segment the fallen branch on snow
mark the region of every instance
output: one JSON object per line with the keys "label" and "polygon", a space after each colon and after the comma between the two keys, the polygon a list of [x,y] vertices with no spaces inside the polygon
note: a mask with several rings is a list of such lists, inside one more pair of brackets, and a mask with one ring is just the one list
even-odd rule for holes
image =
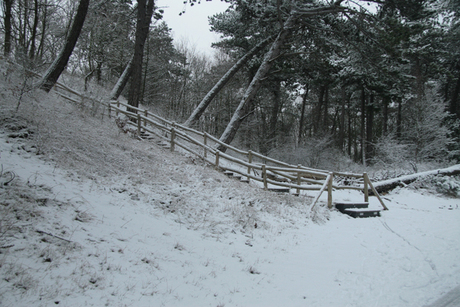
{"label": "fallen branch on snow", "polygon": [[460,164],[448,168],[429,171],[414,174],[403,176],[396,178],[382,181],[374,183],[374,186],[378,193],[382,193],[390,191],[397,187],[404,186],[413,182],[420,178],[432,175],[456,175],[460,174]]}

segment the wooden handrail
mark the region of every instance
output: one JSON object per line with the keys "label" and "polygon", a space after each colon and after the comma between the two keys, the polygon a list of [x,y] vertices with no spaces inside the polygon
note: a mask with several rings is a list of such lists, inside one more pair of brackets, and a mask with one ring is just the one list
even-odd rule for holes
{"label": "wooden handrail", "polygon": [[[163,140],[170,142],[170,149],[174,152],[175,146],[179,147],[203,159],[217,168],[232,171],[253,180],[263,183],[265,189],[271,185],[296,189],[297,193],[301,190],[319,190],[318,194],[314,200],[311,209],[315,206],[323,192],[327,189],[328,193],[327,207],[332,208],[332,189],[349,189],[363,191],[365,200],[368,201],[369,186],[377,197],[384,209],[388,210],[383,201],[375,189],[366,173],[360,174],[341,172],[332,172],[307,167],[300,165],[295,166],[263,155],[256,152],[242,150],[225,143],[213,136],[165,119],[146,110],[118,101],[112,100],[105,104],[99,101],[93,100],[109,107],[109,113],[112,110],[125,115],[130,119],[134,119],[136,123],[128,121],[128,124],[136,127],[138,134],[144,131],[154,134]],[[362,179],[362,186],[341,186],[332,184],[334,176],[349,177]],[[248,162],[218,150],[208,144],[209,140],[247,158]],[[89,98],[61,83],[57,82],[55,86],[81,98]],[[243,167],[240,169],[224,166],[219,160],[225,159]],[[281,182],[268,178],[268,172],[290,180],[290,182]],[[178,140],[178,138],[203,149],[203,155]],[[157,129],[165,133],[169,133],[171,137],[165,137],[149,127]],[[192,133],[204,138],[202,142],[186,133]],[[255,170],[262,171],[261,176],[255,176],[250,173]],[[64,98],[77,103],[76,100],[63,94],[58,93]],[[263,163],[254,163],[254,158],[262,159]],[[215,160],[208,158],[208,154],[215,154]],[[309,185],[301,185],[305,182]],[[266,165],[271,163],[276,165]],[[310,176],[314,178],[304,178]]]}

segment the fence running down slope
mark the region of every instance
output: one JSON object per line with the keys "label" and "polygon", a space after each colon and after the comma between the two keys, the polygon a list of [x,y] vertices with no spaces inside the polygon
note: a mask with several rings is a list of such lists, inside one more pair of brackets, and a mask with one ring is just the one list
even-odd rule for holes
{"label": "fence running down slope", "polygon": [[[302,191],[319,191],[313,202],[313,207],[323,192],[328,191],[328,207],[332,208],[332,190],[337,189],[350,189],[362,191],[364,195],[364,201],[368,203],[369,195],[369,187],[378,199],[384,209],[388,209],[369,179],[367,173],[359,174],[336,172],[314,169],[300,165],[294,166],[271,158],[252,151],[244,151],[222,142],[213,136],[167,120],[146,110],[133,107],[118,101],[111,101],[108,106],[110,116],[114,111],[117,118],[120,113],[129,118],[127,122],[139,136],[148,133],[155,135],[162,140],[168,143],[170,150],[174,151],[177,146],[191,153],[213,165],[217,169],[238,174],[248,181],[252,180],[263,183],[264,189],[278,191],[280,187],[288,190],[295,190],[297,195]],[[222,145],[227,149],[225,153],[216,149],[217,145]],[[334,184],[334,178],[341,179],[336,181],[350,184]]]}
{"label": "fence running down slope", "polygon": [[[171,151],[175,150],[176,146],[181,148],[213,165],[216,169],[238,174],[248,182],[252,180],[261,183],[266,190],[290,192],[295,189],[295,194],[299,195],[301,191],[319,191],[312,204],[313,209],[323,192],[327,191],[327,199],[328,207],[332,209],[332,190],[348,189],[362,191],[364,195],[364,201],[369,202],[369,188],[377,198],[384,209],[388,210],[366,173],[359,174],[329,171],[309,168],[301,165],[294,166],[271,158],[252,151],[244,151],[222,142],[213,136],[170,121],[148,111],[130,106],[119,101],[112,101],[106,103],[85,96],[61,83],[57,82],[54,89],[60,96],[72,102],[79,104],[86,102],[92,103],[93,110],[97,110],[101,106],[108,107],[109,116],[123,114],[129,120],[125,121],[139,137],[148,133],[155,135],[161,140],[168,143]],[[225,153],[215,149],[220,144],[227,149]],[[36,72],[26,71],[34,76],[41,77]]]}

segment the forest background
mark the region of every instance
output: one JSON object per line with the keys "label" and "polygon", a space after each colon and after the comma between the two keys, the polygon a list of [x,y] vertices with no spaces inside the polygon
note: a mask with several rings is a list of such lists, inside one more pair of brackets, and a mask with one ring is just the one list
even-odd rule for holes
{"label": "forest background", "polygon": [[[132,73],[127,86],[121,88],[131,105],[142,105],[167,118],[207,132],[241,148],[252,150],[292,163],[318,168],[339,169],[371,165],[396,172],[393,176],[416,171],[427,164],[454,164],[459,160],[460,114],[460,2],[456,0],[376,0],[372,1],[260,0],[226,0],[230,5],[228,10],[209,19],[212,30],[221,35],[222,40],[215,44],[216,52],[213,57],[199,52],[184,41],[174,43],[169,26],[161,20],[163,11],[153,1],[101,0],[82,0],[78,2],[62,0],[2,0],[1,33],[4,56],[38,72],[46,72],[63,52],[84,1],[89,6],[74,48],[65,66],[66,74],[79,76],[83,81],[80,88],[90,95],[110,99],[108,93],[94,92],[102,87],[113,88],[120,84],[120,78],[134,60],[132,55],[142,53],[138,67],[139,74]],[[217,93],[198,117],[190,118],[216,84],[245,54],[247,59]],[[24,83],[17,88],[23,90],[34,87],[31,77],[24,73]],[[138,40],[141,29],[146,30],[144,44]],[[207,5],[191,0],[186,5]]]}

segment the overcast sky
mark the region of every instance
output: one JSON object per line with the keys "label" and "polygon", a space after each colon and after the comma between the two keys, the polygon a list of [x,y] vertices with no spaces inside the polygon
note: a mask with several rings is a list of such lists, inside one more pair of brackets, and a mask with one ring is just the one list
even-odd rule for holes
{"label": "overcast sky", "polygon": [[[202,0],[201,4],[197,4],[192,7],[188,4],[184,5],[184,0],[157,0],[155,5],[164,10],[164,14],[163,19],[172,30],[172,35],[176,42],[185,39],[189,42],[191,46],[195,45],[197,50],[203,51],[211,56],[213,52],[210,44],[220,39],[218,34],[209,31],[208,17],[220,12],[227,10],[228,4],[219,0],[208,1]],[[185,7],[186,13],[181,16],[178,15]]]}

